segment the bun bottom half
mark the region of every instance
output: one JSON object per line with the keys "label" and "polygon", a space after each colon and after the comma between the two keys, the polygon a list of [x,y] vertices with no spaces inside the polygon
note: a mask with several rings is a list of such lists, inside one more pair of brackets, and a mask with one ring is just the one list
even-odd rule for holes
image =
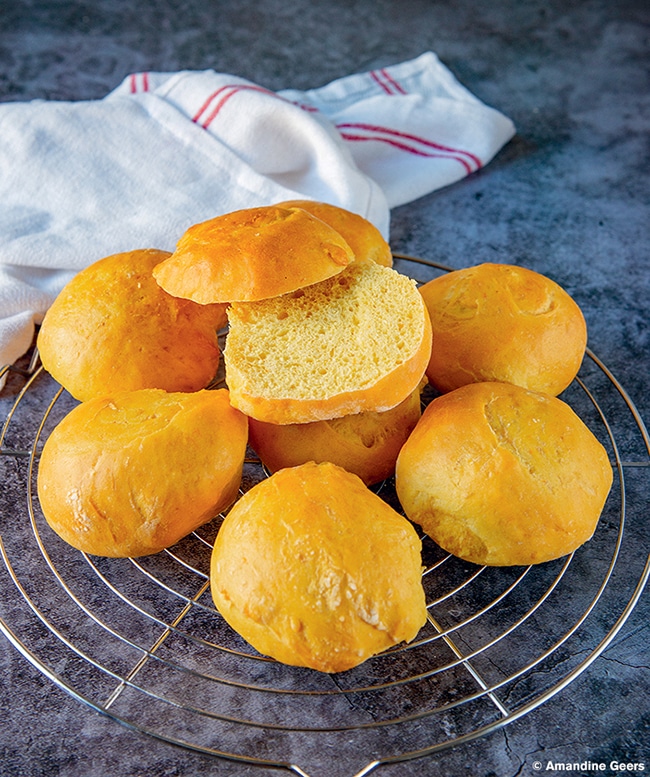
{"label": "bun bottom half", "polygon": [[366,485],[373,485],[393,475],[398,454],[421,415],[419,388],[396,407],[384,412],[365,412],[333,419],[302,424],[292,424],[280,425],[249,419],[249,443],[264,465],[272,472],[288,467],[296,466],[312,461],[319,463],[329,461],[360,477]]}

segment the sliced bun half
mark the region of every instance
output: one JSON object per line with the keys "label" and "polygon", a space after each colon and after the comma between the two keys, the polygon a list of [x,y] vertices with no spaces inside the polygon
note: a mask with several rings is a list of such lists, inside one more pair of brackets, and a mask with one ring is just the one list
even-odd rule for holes
{"label": "sliced bun half", "polygon": [[301,208],[288,208],[276,206],[264,206],[232,212],[192,226],[183,234],[171,256],[156,268],[154,276],[161,287],[170,294],[203,304],[239,301],[255,301],[284,294],[326,279],[341,272],[354,258],[354,253],[342,236],[330,226]]}
{"label": "sliced bun half", "polygon": [[375,225],[360,215],[338,206],[327,203],[305,200],[294,200],[280,203],[280,207],[297,207],[307,211],[331,226],[341,234],[352,249],[357,261],[374,261],[380,264],[391,267],[393,263],[392,253],[389,245]]}
{"label": "sliced bun half", "polygon": [[232,304],[229,309],[229,332],[224,353],[226,376],[233,405],[246,414],[261,421],[279,424],[312,422],[367,411],[381,412],[395,407],[418,387],[430,356],[432,335],[427,310],[413,280],[391,268],[369,262],[352,264],[337,276],[294,293],[256,303]]}

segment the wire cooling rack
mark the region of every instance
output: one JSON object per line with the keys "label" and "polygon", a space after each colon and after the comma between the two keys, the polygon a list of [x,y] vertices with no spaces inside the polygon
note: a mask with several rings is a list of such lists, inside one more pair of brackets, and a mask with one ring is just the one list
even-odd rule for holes
{"label": "wire cooling rack", "polygon": [[[593,539],[566,558],[532,567],[492,568],[471,565],[451,556],[423,536],[424,583],[429,620],[416,639],[336,676],[285,666],[256,653],[224,623],[210,599],[209,557],[222,515],[165,552],[139,559],[104,559],[80,553],[59,540],[45,523],[35,494],[39,452],[50,431],[76,403],[37,364],[37,354],[24,372],[5,367],[11,396],[0,438],[0,465],[3,469],[3,512],[0,518],[0,629],[21,654],[55,684],[86,705],[141,733],[219,758],[306,775],[321,754],[323,764],[337,755],[359,765],[355,777],[361,777],[387,764],[421,758],[490,733],[527,714],[561,691],[591,665],[616,636],[640,597],[650,572],[643,522],[647,517],[650,441],[640,415],[622,386],[590,349],[577,378],[563,396],[607,448],[615,473],[614,484]],[[443,265],[396,254],[396,268],[422,282],[450,269]],[[252,455],[245,463],[242,493],[267,474]],[[374,490],[399,510],[392,481],[385,481]]]}

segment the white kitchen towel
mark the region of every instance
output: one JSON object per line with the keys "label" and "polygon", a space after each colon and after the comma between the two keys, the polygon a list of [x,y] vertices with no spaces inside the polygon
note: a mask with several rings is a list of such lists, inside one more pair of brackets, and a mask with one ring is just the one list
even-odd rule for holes
{"label": "white kitchen towel", "polygon": [[58,292],[77,271],[105,255],[140,248],[172,249],[188,226],[229,211],[298,198],[325,200],[366,216],[388,237],[390,209],[454,182],[484,166],[515,133],[513,122],[469,93],[431,51],[411,61],[343,78],[311,91],[273,91],[236,76],[208,71],[132,74],[103,99],[91,101],[42,101],[0,104],[0,364],[11,363],[29,348],[35,328]]}

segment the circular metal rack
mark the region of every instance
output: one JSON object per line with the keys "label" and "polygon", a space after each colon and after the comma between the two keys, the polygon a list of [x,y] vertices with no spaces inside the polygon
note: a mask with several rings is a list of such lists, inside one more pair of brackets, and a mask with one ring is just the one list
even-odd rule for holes
{"label": "circular metal rack", "polygon": [[[21,654],[48,678],[79,701],[137,731],[212,756],[306,775],[308,766],[296,762],[300,752],[338,753],[360,763],[357,777],[391,763],[421,758],[495,731],[543,704],[579,676],[611,644],[640,597],[650,572],[642,525],[646,504],[650,440],[639,413],[621,385],[595,354],[588,349],[578,377],[562,396],[605,445],[614,469],[614,484],[593,538],[568,557],[531,567],[493,568],[476,566],[453,558],[423,536],[424,581],[429,620],[413,643],[394,648],[336,676],[282,665],[256,653],[224,623],[209,597],[209,558],[222,515],[165,552],[138,559],[95,558],[70,548],[51,532],[44,520],[35,494],[39,453],[50,430],[77,403],[34,362],[19,375],[12,367],[3,370],[14,386],[0,438],[0,461],[4,471],[6,513],[0,517],[0,629]],[[396,253],[395,268],[422,282],[451,269],[443,265]],[[245,463],[242,492],[267,475],[252,455]],[[391,480],[374,489],[399,510]]]}

